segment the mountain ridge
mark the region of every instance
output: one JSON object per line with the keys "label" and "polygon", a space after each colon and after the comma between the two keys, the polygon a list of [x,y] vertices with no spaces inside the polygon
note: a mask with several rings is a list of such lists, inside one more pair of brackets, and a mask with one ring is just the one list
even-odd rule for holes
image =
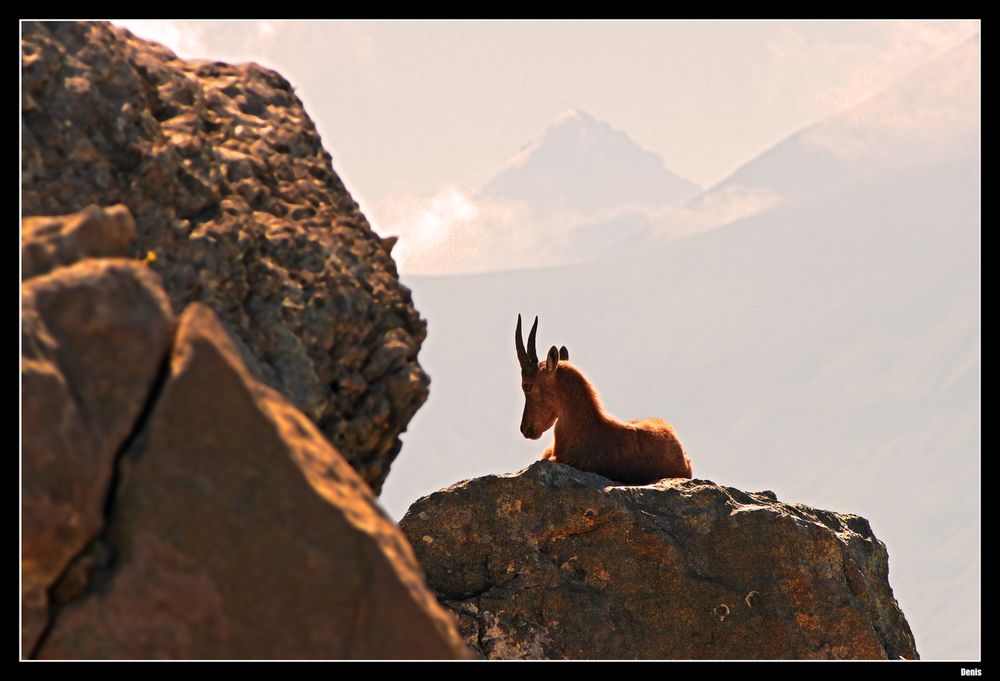
{"label": "mountain ridge", "polygon": [[[766,187],[786,197],[800,196],[832,181],[870,177],[879,172],[890,172],[904,165],[936,161],[968,153],[979,145],[979,116],[961,116],[979,102],[979,69],[970,67],[978,60],[981,40],[978,31],[949,50],[918,66],[863,101],[835,112],[790,134],[739,166],[724,178],[707,188],[692,204],[731,187]],[[936,125],[929,131],[919,126],[937,123],[956,100],[962,105],[954,108],[959,115],[948,119],[952,128]],[[951,139],[933,139],[942,130],[951,133]],[[892,161],[886,161],[887,146],[898,156]],[[787,175],[787,167],[796,167],[794,176]],[[932,146],[929,150],[911,148]],[[836,142],[844,148],[838,152]],[[879,135],[871,131],[882,129]]]}
{"label": "mountain ridge", "polygon": [[543,202],[542,210],[548,208],[546,202],[570,202],[573,210],[600,211],[634,205],[651,206],[667,205],[689,198],[702,190],[698,185],[668,168],[661,156],[640,146],[625,132],[578,109],[570,109],[557,115],[538,136],[501,165],[497,172],[479,191],[478,196],[513,200]]}

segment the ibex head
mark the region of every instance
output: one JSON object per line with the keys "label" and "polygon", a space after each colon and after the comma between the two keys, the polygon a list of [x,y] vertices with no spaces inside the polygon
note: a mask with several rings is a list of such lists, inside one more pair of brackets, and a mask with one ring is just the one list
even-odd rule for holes
{"label": "ibex head", "polygon": [[539,362],[535,345],[535,340],[538,322],[537,315],[529,334],[527,351],[523,342],[521,315],[518,316],[515,338],[515,345],[521,369],[522,388],[525,395],[525,404],[520,429],[525,438],[537,439],[555,423],[557,416],[557,401],[554,378],[560,360],[568,360],[569,356],[565,346],[559,349],[552,345],[544,362]]}

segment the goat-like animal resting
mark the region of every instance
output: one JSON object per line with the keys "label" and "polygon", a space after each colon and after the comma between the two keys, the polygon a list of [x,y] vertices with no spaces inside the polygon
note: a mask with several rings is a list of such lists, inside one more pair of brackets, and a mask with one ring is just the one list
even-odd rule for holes
{"label": "goat-like animal resting", "polygon": [[522,338],[521,318],[518,314],[515,341],[525,399],[525,405],[520,429],[525,438],[536,439],[555,424],[555,441],[541,457],[628,484],[647,484],[663,478],[692,478],[691,464],[671,425],[660,419],[648,419],[624,422],[617,419],[605,411],[594,388],[578,368],[568,362],[569,355],[566,348],[551,347],[544,362],[539,362],[535,346],[538,318],[536,318],[529,334],[527,351]]}

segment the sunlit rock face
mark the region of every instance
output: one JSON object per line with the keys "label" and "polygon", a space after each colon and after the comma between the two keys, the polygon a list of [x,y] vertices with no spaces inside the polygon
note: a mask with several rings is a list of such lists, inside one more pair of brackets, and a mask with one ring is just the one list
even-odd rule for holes
{"label": "sunlit rock face", "polygon": [[401,523],[442,602],[456,614],[467,643],[490,659],[916,659],[914,638],[888,584],[888,554],[865,518],[779,502],[772,491],[749,493],[703,480],[667,479],[647,486],[627,486],[562,464],[542,460],[517,473],[482,477],[459,483],[414,502]]}
{"label": "sunlit rock face", "polygon": [[[27,657],[47,627],[50,600],[55,587],[77,556],[94,540],[104,526],[105,501],[113,482],[116,457],[126,444],[151,393],[173,335],[174,317],[156,274],[134,259],[87,259],[26,281],[22,286],[22,337],[21,385],[22,395],[21,508],[22,566],[22,646]],[[96,242],[112,240],[96,238],[100,226],[86,228]]]}
{"label": "sunlit rock face", "polygon": [[[143,347],[154,368],[163,361],[163,370],[150,395],[129,402],[148,406],[134,424],[125,423],[126,441],[115,441],[111,460],[94,456],[80,444],[66,452],[26,450],[26,511],[35,522],[25,523],[23,535],[35,568],[25,581],[39,583],[41,598],[25,599],[25,656],[51,659],[413,659],[469,657],[452,618],[424,585],[421,571],[404,536],[379,507],[370,488],[299,410],[276,392],[251,377],[216,314],[202,303],[193,303],[180,315],[172,342]],[[62,350],[120,365],[122,371],[143,368],[116,347],[83,348],[79,338],[68,338]],[[89,397],[87,376],[66,365],[70,392]],[[57,405],[32,384],[26,386],[26,403],[36,413],[42,405]],[[58,271],[65,280],[84,267],[102,271],[123,266],[92,260]],[[87,398],[78,406],[91,417],[82,428],[101,420],[100,404]],[[114,311],[110,320],[135,319],[127,308]],[[74,532],[76,516],[86,518],[88,533]],[[141,289],[159,293],[172,329],[165,295],[156,286]],[[45,505],[63,513],[37,518]],[[36,287],[35,298],[43,298],[46,277]],[[134,344],[147,339],[133,331]],[[49,328],[59,328],[50,312]]]}
{"label": "sunlit rock face", "polygon": [[427,396],[429,379],[415,359],[427,330],[400,282],[388,246],[375,234],[332,168],[331,159],[290,83],[275,72],[254,64],[233,65],[182,60],[166,49],[104,23],[25,23],[22,28],[22,207],[24,215],[63,215],[91,205],[125,204],[135,219],[136,235],[131,255],[145,259],[161,277],[176,314],[196,300],[216,311],[254,375],[283,393],[316,424],[378,492],[400,447],[399,435]]}

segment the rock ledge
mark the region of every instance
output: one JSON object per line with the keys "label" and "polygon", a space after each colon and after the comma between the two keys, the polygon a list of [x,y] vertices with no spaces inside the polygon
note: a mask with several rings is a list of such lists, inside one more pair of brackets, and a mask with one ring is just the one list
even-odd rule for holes
{"label": "rock ledge", "polygon": [[888,554],[863,517],[779,502],[773,492],[748,493],[704,480],[666,479],[650,486],[630,487],[556,463],[540,461],[519,472],[464,481],[416,501],[401,522],[438,596],[458,617],[465,640],[487,658],[652,659],[879,659],[918,658],[913,636],[888,583]]}

